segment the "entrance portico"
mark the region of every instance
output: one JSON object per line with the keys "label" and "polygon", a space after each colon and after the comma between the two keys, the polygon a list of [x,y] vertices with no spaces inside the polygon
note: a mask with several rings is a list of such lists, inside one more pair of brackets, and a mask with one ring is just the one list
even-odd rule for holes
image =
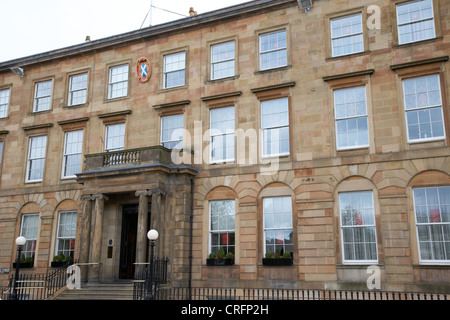
{"label": "entrance portico", "polygon": [[[185,236],[178,237],[186,232],[175,231],[172,227],[181,216],[189,216],[190,212],[189,196],[191,192],[190,180],[197,171],[186,165],[176,166],[170,160],[170,150],[160,146],[139,150],[139,161],[113,166],[109,165],[93,166],[94,163],[101,163],[98,158],[106,156],[110,157],[111,153],[87,155],[85,171],[77,175],[78,181],[84,185],[83,210],[79,222],[81,226],[79,260],[82,282],[112,282],[122,279],[131,279],[136,267],[149,262],[147,233],[149,229],[157,229],[160,235],[155,251],[156,256],[164,256],[169,258],[169,271],[174,264],[185,265],[188,257],[184,254],[179,254],[175,251],[189,245]],[[176,249],[170,244],[176,241],[182,245]],[[186,224],[182,228],[189,228]]]}

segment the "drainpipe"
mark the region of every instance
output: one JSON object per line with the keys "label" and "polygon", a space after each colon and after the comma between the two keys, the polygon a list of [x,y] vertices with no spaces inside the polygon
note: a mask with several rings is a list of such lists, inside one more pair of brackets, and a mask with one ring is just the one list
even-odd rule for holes
{"label": "drainpipe", "polygon": [[192,177],[190,180],[191,187],[191,191],[190,212],[190,239],[189,260],[189,296],[188,300],[191,300],[191,295],[192,269],[192,263],[193,255],[192,257],[193,245],[193,212],[194,192],[194,182]]}

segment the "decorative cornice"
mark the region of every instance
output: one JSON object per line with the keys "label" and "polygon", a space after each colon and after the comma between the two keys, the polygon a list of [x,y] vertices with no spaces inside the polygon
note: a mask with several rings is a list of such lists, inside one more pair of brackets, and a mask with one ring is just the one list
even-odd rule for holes
{"label": "decorative cornice", "polygon": [[270,90],[285,88],[291,87],[295,86],[296,82],[287,82],[289,83],[285,83],[274,85],[262,87],[254,88],[251,89],[252,94],[253,93],[257,93]]}
{"label": "decorative cornice", "polygon": [[438,57],[427,59],[417,61],[413,61],[399,64],[392,65],[391,64],[390,69],[394,71],[399,69],[417,66],[427,64],[439,62],[445,62],[449,60],[449,56],[440,56],[442,57]]}
{"label": "decorative cornice", "polygon": [[130,110],[121,110],[123,111],[118,111],[114,112],[106,113],[98,115],[98,117],[102,119],[102,118],[106,118],[116,116],[127,115],[132,113],[132,111]]}
{"label": "decorative cornice", "polygon": [[239,96],[243,93],[240,91],[234,91],[236,92],[231,92],[227,93],[214,95],[210,96],[201,97],[202,102],[203,101],[207,101],[219,99],[232,97]]}
{"label": "decorative cornice", "polygon": [[368,69],[366,70],[365,70],[353,72],[342,74],[332,75],[323,77],[324,82],[325,81],[328,81],[345,78],[358,76],[365,75],[373,74],[375,70],[373,69]]}
{"label": "decorative cornice", "polygon": [[36,129],[47,128],[53,127],[53,124],[51,123],[47,123],[45,124],[34,125],[30,126],[22,127],[23,130],[27,131]]}
{"label": "decorative cornice", "polygon": [[181,100],[183,101],[179,101],[162,104],[157,105],[153,105],[153,108],[156,110],[172,107],[186,105],[190,104],[192,102],[189,100]]}

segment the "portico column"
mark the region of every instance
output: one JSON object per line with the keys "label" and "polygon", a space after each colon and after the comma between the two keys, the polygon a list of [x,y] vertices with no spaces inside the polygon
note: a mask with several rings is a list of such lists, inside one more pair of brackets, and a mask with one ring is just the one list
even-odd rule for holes
{"label": "portico column", "polygon": [[102,242],[101,244],[102,235],[103,217],[104,201],[108,199],[105,195],[101,194],[96,194],[91,197],[95,200],[94,207],[95,222],[94,226],[92,242],[90,253],[90,263],[93,263],[90,269],[89,276],[89,280],[97,283],[100,279],[100,266],[101,252]]}
{"label": "portico column", "polygon": [[[148,231],[147,229],[148,221],[148,190],[139,190],[134,194],[139,197],[138,216],[137,238],[136,243],[136,263],[142,263],[146,262],[147,242],[147,237],[146,235]],[[135,269],[135,272],[138,272],[143,268],[138,264]]]}
{"label": "portico column", "polygon": [[[161,244],[164,234],[164,233],[162,229],[162,224],[161,222],[163,218],[161,215],[162,215],[161,208],[161,196],[166,194],[167,193],[163,190],[159,189],[153,189],[148,192],[150,193],[152,197],[151,204],[151,213],[152,211],[151,218],[150,229],[156,229],[160,234],[160,242]],[[157,253],[158,256],[162,247],[162,246],[158,246]]]}
{"label": "portico column", "polygon": [[88,268],[89,267],[85,264],[89,262],[90,240],[91,223],[92,211],[92,196],[82,196],[83,205],[83,209],[81,217],[81,226],[80,241],[79,260],[81,272],[81,281],[87,281]]}

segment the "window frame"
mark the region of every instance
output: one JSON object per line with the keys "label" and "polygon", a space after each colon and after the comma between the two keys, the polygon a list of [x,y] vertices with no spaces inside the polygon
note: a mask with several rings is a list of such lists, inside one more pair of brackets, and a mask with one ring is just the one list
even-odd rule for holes
{"label": "window frame", "polygon": [[[176,114],[172,114],[162,115],[161,118],[160,123],[161,127],[160,140],[160,145],[161,145],[166,148],[171,149],[181,149],[183,148],[184,138],[184,114],[182,113],[178,113]],[[171,129],[171,136],[170,140],[163,140],[164,133],[165,129],[164,128],[164,124],[165,120],[169,119],[173,119],[176,117],[182,117],[182,127],[178,127],[168,128]],[[175,130],[181,130],[183,131],[183,135],[181,139],[175,140],[172,139],[173,134]],[[175,146],[171,148],[165,146],[166,143],[173,143],[176,142]],[[181,142],[181,148],[180,146],[179,148],[180,144]]]}
{"label": "window frame", "polygon": [[[0,119],[5,118],[7,118],[9,114],[9,108],[11,96],[11,87],[3,87],[5,88],[0,88],[0,100],[1,98],[1,93],[5,91],[7,91],[7,95],[5,100],[7,100],[3,103],[0,102]],[[2,116],[2,113],[4,113],[4,116]],[[4,110],[1,109],[5,108],[4,109]]]}
{"label": "window frame", "polygon": [[[404,1],[395,3],[395,30],[397,35],[396,40],[398,45],[404,45],[411,44],[437,38],[438,32],[436,25],[436,14],[435,8],[434,10],[435,5],[433,0],[429,0],[430,1],[432,16],[431,18],[422,19],[417,21],[410,22],[400,24],[399,21],[398,6],[406,6],[416,2],[425,1],[429,1],[427,0],[415,0],[411,1]],[[433,37],[425,38],[417,40],[413,40],[405,42],[400,42],[400,27],[404,25],[413,25],[425,21],[432,21],[433,29]],[[421,33],[424,30],[420,30]]]}
{"label": "window frame", "polygon": [[[341,57],[354,54],[361,53],[365,51],[364,29],[363,20],[363,16],[362,12],[353,12],[348,14],[332,17],[331,17],[329,21],[330,31],[330,41],[331,57],[334,58]],[[335,37],[333,37],[333,21],[346,19],[350,19],[357,15],[360,17],[361,25],[361,31],[350,35]],[[333,44],[333,40],[348,38],[356,36],[360,34],[362,46],[362,50],[358,51],[353,51],[349,53],[337,54],[335,54],[335,47]],[[352,45],[353,47],[353,42]]]}
{"label": "window frame", "polygon": [[[60,253],[60,251],[69,251],[69,255],[71,255],[73,259],[74,256],[75,248],[76,233],[77,223],[77,214],[78,214],[76,210],[66,210],[62,211],[58,211],[58,219],[56,233],[55,251],[55,255],[58,256]],[[70,214],[75,215],[74,232],[73,237],[62,237],[60,236],[61,216],[63,214]],[[72,249],[70,248],[67,250],[64,249],[60,250],[60,240],[66,241],[67,240],[71,241],[73,245]],[[62,253],[65,255],[67,254]],[[70,243],[69,246],[71,245]]]}
{"label": "window frame", "polygon": [[[367,101],[367,88],[365,84],[355,86],[338,88],[333,89],[333,99],[334,103],[333,107],[334,113],[336,148],[337,152],[338,151],[357,149],[370,147],[369,120]],[[348,145],[339,147],[338,130],[338,121],[346,121],[352,119],[359,119],[364,117],[366,120],[366,124],[367,132],[366,130],[367,138],[367,144],[361,144],[353,146]],[[365,113],[352,116],[348,116],[339,118],[338,119],[336,106],[337,106],[336,92],[341,91],[345,91],[353,89],[354,90],[358,88],[363,88],[364,92],[364,99]],[[353,104],[355,104],[359,101],[354,100],[356,101],[352,101]],[[348,139],[348,130],[346,134]],[[345,103],[339,103],[342,104],[347,104]]]}
{"label": "window frame", "polygon": [[[47,147],[48,135],[44,134],[44,135],[31,136],[29,137],[28,150],[27,156],[26,177],[25,182],[28,183],[40,182],[43,181],[45,169],[46,159]],[[31,158],[31,154],[33,150],[33,140],[35,139],[42,138],[45,137],[45,142],[44,153],[43,157],[35,158]],[[30,173],[32,162],[37,160],[43,160],[42,168],[42,172],[41,173],[42,177],[39,179],[30,179]]]}
{"label": "window frame", "polygon": [[[71,107],[83,105],[87,103],[88,95],[89,77],[89,73],[87,70],[86,72],[82,72],[69,75],[68,87],[67,92],[68,90],[67,101],[67,106]],[[85,86],[80,89],[72,89],[73,79],[77,77],[82,77],[80,76],[85,76],[86,78],[85,82]],[[82,92],[80,91],[85,91],[84,97],[84,101],[79,103],[73,103],[73,94],[76,92]]]}
{"label": "window frame", "polygon": [[[290,145],[291,141],[290,132],[291,128],[290,127],[290,119],[289,115],[290,113],[289,100],[289,96],[284,96],[277,98],[264,100],[260,101],[260,110],[261,132],[261,154],[263,158],[278,157],[289,156],[291,151],[291,147]],[[274,101],[285,101],[282,107],[286,109],[287,114],[286,121],[287,124],[274,126],[263,127],[263,105]],[[278,130],[279,133],[282,128],[288,128],[288,152],[280,152],[280,147],[281,135],[278,136],[278,153],[267,153],[266,146],[265,132],[268,130]]]}
{"label": "window frame", "polygon": [[[374,190],[353,190],[351,191],[339,191],[338,194],[339,203],[338,206],[339,213],[340,233],[340,238],[342,254],[342,263],[348,265],[357,265],[378,264],[379,259],[378,252],[378,242],[376,220]],[[361,228],[365,228],[369,227],[374,229],[374,241],[375,247],[374,251],[377,259],[346,259],[346,253],[344,238],[344,229],[349,228],[360,228],[358,227],[354,227],[360,224],[355,224],[347,226],[344,226],[342,216],[343,218],[342,212],[343,210],[341,206],[342,204],[341,196],[344,194],[362,194],[364,193],[370,193],[370,197],[372,201],[372,207],[368,209],[373,209],[372,210],[372,214],[373,224],[361,224]],[[368,210],[363,208],[358,208],[354,210]],[[355,246],[353,243],[353,251]],[[353,254],[356,256],[356,253]],[[355,219],[356,222],[356,216]],[[363,243],[366,244],[366,242]]]}
{"label": "window frame", "polygon": [[[450,265],[450,255],[445,259],[426,259],[422,258],[421,244],[419,232],[419,226],[431,226],[439,223],[437,222],[418,223],[417,206],[416,208],[417,202],[415,191],[421,189],[426,192],[426,190],[435,189],[437,190],[436,194],[437,194],[439,200],[437,205],[439,206],[439,218],[440,220],[439,225],[443,225],[445,224],[450,226],[450,221],[446,222],[442,222],[440,210],[442,206],[439,195],[439,188],[450,188],[450,186],[446,185],[438,185],[436,186],[422,186],[412,187],[413,211],[414,217],[413,221],[416,235],[417,251],[418,256],[419,264],[426,265]],[[431,230],[427,229],[430,233],[427,233],[430,239],[430,252],[434,252],[434,248],[432,248],[433,242],[431,234]],[[431,217],[431,213],[427,213],[426,217],[427,217],[429,221]],[[441,234],[444,241],[445,239],[443,232],[443,230],[441,227]],[[428,199],[425,195],[426,203],[428,203]],[[424,205],[428,208],[432,205]],[[450,246],[450,241],[446,241],[449,243],[448,245]]]}
{"label": "window frame", "polygon": [[[33,107],[32,112],[35,113],[43,112],[48,111],[52,109],[52,105],[53,83],[53,79],[46,79],[44,80],[36,81],[34,84],[33,103]],[[42,85],[47,84],[45,83],[50,83],[50,91],[48,94],[46,91],[45,95],[39,96],[38,97],[39,91],[39,86]],[[44,109],[40,109],[39,105],[39,101],[42,99],[47,99],[48,97],[48,105],[49,106]],[[47,106],[47,102],[46,104],[43,106]]]}
{"label": "window frame", "polygon": [[[209,156],[210,164],[215,164],[230,163],[235,161],[236,155],[236,145],[235,132],[236,122],[235,107],[234,105],[228,106],[213,108],[209,109],[210,117],[210,151]],[[223,133],[220,129],[213,128],[212,114],[215,112],[219,112],[219,110],[231,110],[232,108],[233,117],[232,119],[228,119],[224,122],[228,123],[232,121],[233,127],[231,128],[227,127]],[[223,137],[225,140],[225,145],[219,143],[219,147],[223,147],[217,149],[223,149],[224,146],[226,150],[232,147],[232,157],[228,157],[228,152],[220,158],[214,158],[213,154],[215,150],[213,139],[219,137]],[[233,143],[232,145],[228,146],[228,142],[232,139]]]}
{"label": "window frame", "polygon": [[[212,238],[214,234],[219,234],[219,239],[224,239],[220,236],[227,234],[227,241],[233,240],[233,244],[228,244],[223,248],[226,253],[230,252],[230,247],[232,247],[232,253],[236,255],[236,250],[235,252],[236,246],[236,203],[235,199],[224,199],[220,200],[209,200],[209,228],[208,226],[209,232],[208,238],[209,248],[209,253],[217,253],[223,245],[221,244],[213,247],[213,240]],[[213,230],[213,219],[212,204],[215,202],[228,202],[233,204],[233,212],[226,213],[226,215],[233,215],[234,225],[233,229],[221,229]],[[230,234],[234,234],[231,238]],[[221,213],[216,214],[220,215]]]}
{"label": "window frame", "polygon": [[[108,74],[107,95],[107,100],[123,99],[129,96],[130,84],[130,64],[126,62],[125,63],[121,63],[112,65],[108,67]],[[121,74],[126,74],[126,80],[123,80],[112,82],[112,72],[116,69],[125,67],[125,65],[127,69],[126,72],[122,72]],[[122,95],[114,95],[113,97],[113,86],[118,84],[121,83],[125,83],[126,85],[126,93]],[[122,89],[119,90],[123,90],[123,87]]]}
{"label": "window frame", "polygon": [[[279,239],[274,238],[274,244],[267,244],[267,232],[282,232],[284,233],[290,231],[292,234],[292,244],[286,244],[285,239],[282,240],[283,254],[285,251],[287,246],[291,246],[293,251],[289,251],[291,254],[291,258],[295,253],[295,238],[294,233],[293,212],[292,195],[276,195],[274,196],[266,196],[262,197],[262,219],[263,241],[263,251],[264,257],[267,252],[267,248],[269,245],[273,246],[274,251],[271,253],[275,254],[276,250],[276,245],[275,241]],[[265,204],[266,200],[270,199],[274,199],[276,198],[281,198],[286,200],[290,207],[290,212],[282,212],[277,211],[271,212],[266,212],[266,208]],[[290,219],[287,219],[291,226],[276,226],[270,228],[265,226],[268,218],[267,214],[279,215],[280,214],[286,214],[290,213]]]}
{"label": "window frame", "polygon": [[[62,179],[69,179],[74,178],[77,176],[75,175],[68,175],[66,174],[67,162],[67,157],[70,156],[79,155],[79,168],[81,172],[82,158],[83,150],[84,130],[82,129],[77,129],[79,130],[66,131],[64,134],[64,141],[63,158],[62,169],[62,173],[61,175]],[[80,145],[80,151],[75,153],[72,153],[68,154],[67,151],[67,141],[68,135],[76,133],[80,134],[81,131],[81,141],[75,142]]]}
{"label": "window frame", "polygon": [[[187,85],[187,78],[186,80],[187,74],[187,50],[177,50],[179,51],[170,52],[163,54],[162,59],[163,70],[162,75],[162,88],[165,89],[169,89],[182,87]],[[184,55],[184,64],[183,68],[167,71],[166,58],[170,56],[176,56],[178,55]],[[171,73],[179,72],[183,70],[183,77],[179,77],[179,79],[183,79],[183,83],[171,86],[167,86],[167,75]],[[176,63],[180,63],[181,60],[180,60]]]}
{"label": "window frame", "polygon": [[[214,43],[210,45],[210,80],[215,81],[213,80],[218,80],[233,77],[236,75],[236,42],[233,38],[233,40],[230,40],[217,43]],[[227,59],[215,61],[214,60],[213,50],[218,47],[230,44],[233,43],[233,56],[231,59]],[[228,74],[224,76],[214,77],[215,72],[214,71],[214,66],[220,64],[226,63],[231,61],[233,62],[233,66],[229,68],[225,68],[228,70],[228,69],[232,69],[232,74]],[[228,50],[227,53],[229,52]]]}
{"label": "window frame", "polygon": [[[407,136],[407,143],[411,144],[416,143],[421,143],[425,142],[446,140],[447,137],[446,132],[446,125],[445,120],[443,98],[442,94],[441,81],[441,75],[438,73],[433,73],[429,74],[425,74],[419,75],[413,77],[401,78],[402,91],[403,107],[405,123],[405,128]],[[413,109],[407,109],[405,91],[405,81],[409,81],[415,79],[432,77],[433,76],[437,76],[437,83],[439,90],[440,106],[436,105],[421,107],[417,107]],[[436,108],[440,108],[440,113],[442,121],[442,127],[443,135],[434,137],[426,138],[411,139],[409,130],[408,115],[407,117],[408,112],[420,112],[420,110],[427,110],[434,109]],[[431,128],[431,120],[430,122],[430,130]],[[419,136],[420,134],[420,128],[419,130]],[[425,93],[428,94],[428,91]],[[420,123],[417,124],[420,125]]]}
{"label": "window frame", "polygon": [[[32,218],[36,219],[36,221],[33,221],[33,228],[36,228],[36,233],[33,238],[32,236],[31,238],[27,233],[25,237],[26,238],[26,242],[24,246],[23,245],[22,253],[26,258],[30,256],[32,257],[35,256],[37,247],[37,243],[39,224],[39,213],[23,213],[21,219],[20,236],[24,236],[24,227],[25,217]],[[34,263],[34,258],[33,261]]]}
{"label": "window frame", "polygon": [[[117,123],[105,124],[105,139],[104,152],[112,152],[121,151],[125,149],[125,144],[126,126],[125,122],[121,122]],[[115,137],[122,137],[123,139],[121,140],[122,142],[120,146],[111,148],[108,148],[108,142]],[[114,136],[110,136],[109,134],[109,130],[114,127],[120,127],[118,126],[123,127],[123,135]]]}
{"label": "window frame", "polygon": [[[289,45],[288,32],[288,28],[284,27],[285,28],[280,28],[268,31],[262,31],[258,33],[258,55],[259,67],[259,71],[264,71],[276,69],[286,67],[289,65],[289,51],[288,49]],[[277,48],[273,50],[267,50],[263,52],[262,47],[262,37],[280,33],[285,32],[285,46],[281,48]],[[286,53],[286,59],[285,63],[273,67],[269,67],[263,68],[263,58],[262,60],[263,55],[271,54],[273,52],[280,52],[284,50]],[[278,59],[279,61],[279,56]]]}

